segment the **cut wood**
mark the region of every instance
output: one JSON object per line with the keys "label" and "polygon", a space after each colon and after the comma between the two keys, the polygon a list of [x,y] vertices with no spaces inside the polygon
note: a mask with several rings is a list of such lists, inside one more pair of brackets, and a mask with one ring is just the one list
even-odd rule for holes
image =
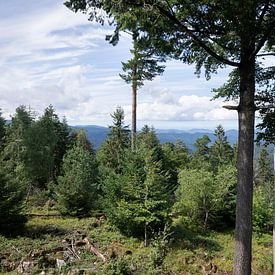
{"label": "cut wood", "polygon": [[87,237],[82,240],[86,243],[86,244],[90,252],[91,252],[99,258],[104,262],[108,261],[107,260],[105,256],[101,253],[91,244],[90,240]]}

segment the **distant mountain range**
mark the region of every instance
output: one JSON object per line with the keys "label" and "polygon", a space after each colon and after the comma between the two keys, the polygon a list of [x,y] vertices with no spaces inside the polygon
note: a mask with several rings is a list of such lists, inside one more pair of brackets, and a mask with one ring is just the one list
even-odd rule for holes
{"label": "distant mountain range", "polygon": [[[156,133],[161,143],[170,142],[174,142],[180,140],[184,142],[188,148],[192,151],[194,148],[193,144],[194,144],[196,140],[204,135],[208,135],[212,142],[215,140],[214,131],[203,129],[182,130],[172,129],[162,130],[164,129],[155,129]],[[101,143],[105,140],[109,132],[109,128],[100,126],[92,125],[79,125],[73,127],[77,129],[82,129],[86,130],[88,138],[93,144],[96,149],[100,147]],[[238,134],[237,130],[229,130],[225,132],[228,140],[232,145],[236,143]]]}

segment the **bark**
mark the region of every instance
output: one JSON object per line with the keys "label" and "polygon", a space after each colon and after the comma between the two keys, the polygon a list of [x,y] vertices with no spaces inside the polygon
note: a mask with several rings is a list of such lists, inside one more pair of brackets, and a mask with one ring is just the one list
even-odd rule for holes
{"label": "bark", "polygon": [[83,241],[87,244],[88,250],[99,258],[104,262],[108,261],[107,260],[105,256],[101,253],[93,246],[88,238],[84,238]]}
{"label": "bark", "polygon": [[131,137],[131,147],[134,152],[136,145],[136,122],[137,104],[137,88],[136,84],[133,83],[132,88],[132,120]]}
{"label": "bark", "polygon": [[273,274],[275,274],[275,145],[274,143],[273,154],[273,159],[274,165],[273,163],[274,167],[273,171],[274,173],[274,179],[273,177],[274,183],[274,190],[273,207]]}
{"label": "bark", "polygon": [[253,47],[248,41],[245,41],[242,51],[240,70],[240,101],[238,110],[239,122],[239,131],[238,160],[237,164],[238,170],[237,200],[236,211],[235,244],[234,271],[234,275],[246,275],[251,274],[251,268],[252,232],[252,211],[253,189],[253,163],[254,143],[255,105],[254,107],[255,84],[255,60],[252,60],[250,53]]}
{"label": "bark", "polygon": [[146,222],[145,221],[144,230],[144,246],[147,247],[148,246],[148,242],[147,227],[148,223]]}

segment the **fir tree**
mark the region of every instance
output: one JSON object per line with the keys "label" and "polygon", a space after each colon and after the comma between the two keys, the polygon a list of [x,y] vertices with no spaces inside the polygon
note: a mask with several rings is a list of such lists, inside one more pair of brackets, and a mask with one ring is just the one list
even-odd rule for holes
{"label": "fir tree", "polygon": [[125,125],[124,118],[124,112],[122,108],[117,108],[115,112],[111,116],[113,119],[113,125],[109,127],[110,131],[107,138],[103,143],[97,154],[97,157],[101,165],[108,169],[115,171],[117,173],[121,173],[122,168],[122,164],[124,160],[125,150],[129,147],[130,143],[129,134],[129,126]]}
{"label": "fir tree", "polygon": [[63,171],[63,175],[58,177],[58,184],[56,188],[58,207],[59,211],[64,215],[67,215],[81,217],[89,215],[91,210],[95,207],[97,198],[98,174],[98,167],[94,152],[88,151],[81,141],[80,141],[66,153],[62,169]]}

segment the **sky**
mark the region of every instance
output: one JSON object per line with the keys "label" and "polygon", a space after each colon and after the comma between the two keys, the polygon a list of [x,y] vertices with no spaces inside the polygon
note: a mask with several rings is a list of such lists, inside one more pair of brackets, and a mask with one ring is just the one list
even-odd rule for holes
{"label": "sky", "polygon": [[[120,62],[127,61],[130,57],[131,40],[128,34],[122,34],[118,45],[114,47],[105,41],[105,35],[112,33],[112,28],[88,21],[88,16],[80,13],[76,14],[65,7],[62,0],[45,0],[41,1],[33,0],[0,0],[0,106],[3,116],[8,119],[14,114],[16,107],[23,105],[30,106],[39,117],[50,103],[60,118],[65,117],[70,125],[97,125],[108,126],[112,122],[110,115],[119,106],[124,107],[126,123],[130,124],[131,118],[131,86],[123,81],[119,76],[122,71]],[[194,67],[186,65],[178,61],[171,60],[166,63],[166,69],[163,75],[145,83],[138,93],[138,106],[137,123],[139,129],[145,124],[163,129],[214,129],[218,124],[222,124],[226,130],[237,128],[237,112],[224,109],[222,100],[210,100],[213,96],[212,89],[220,86],[226,81],[229,68],[212,76],[211,81],[206,81],[203,75],[199,78],[194,74]]]}

